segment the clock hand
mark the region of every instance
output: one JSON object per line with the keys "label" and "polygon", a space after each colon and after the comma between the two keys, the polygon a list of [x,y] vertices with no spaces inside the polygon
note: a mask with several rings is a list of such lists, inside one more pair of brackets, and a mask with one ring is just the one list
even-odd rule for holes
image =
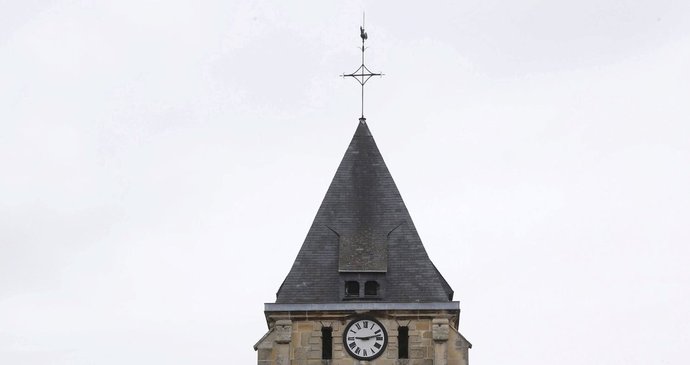
{"label": "clock hand", "polygon": [[359,337],[355,337],[356,339],[365,340],[371,339],[372,338],[377,336],[375,335],[371,335],[373,336]]}

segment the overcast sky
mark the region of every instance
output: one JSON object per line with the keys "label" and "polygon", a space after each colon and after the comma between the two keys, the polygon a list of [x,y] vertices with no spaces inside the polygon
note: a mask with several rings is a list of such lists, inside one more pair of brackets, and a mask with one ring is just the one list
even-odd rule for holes
{"label": "overcast sky", "polygon": [[338,77],[359,67],[359,26],[365,9],[368,34],[367,66],[386,75],[367,84],[366,119],[433,261],[454,289],[462,310],[459,330],[475,345],[469,355],[473,365],[687,364],[690,332],[690,2],[657,0],[348,2],[342,1],[74,1],[0,0],[0,364],[252,364],[257,360],[252,347],[267,330],[262,305],[273,300],[298,251],[357,124],[360,91],[355,81]]}

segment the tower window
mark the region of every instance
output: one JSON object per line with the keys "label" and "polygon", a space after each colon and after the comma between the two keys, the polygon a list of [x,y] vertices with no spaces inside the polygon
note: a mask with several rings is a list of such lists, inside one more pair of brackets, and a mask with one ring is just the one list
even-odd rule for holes
{"label": "tower window", "polygon": [[322,337],[322,359],[332,359],[332,327],[322,327],[321,331]]}
{"label": "tower window", "polygon": [[407,326],[400,326],[398,329],[398,359],[408,359],[408,354],[409,332]]}
{"label": "tower window", "polygon": [[359,295],[359,282],[355,281],[346,281],[345,284],[345,296],[348,297],[358,297]]}
{"label": "tower window", "polygon": [[379,284],[375,281],[367,281],[365,284],[365,296],[374,296],[378,295]]}

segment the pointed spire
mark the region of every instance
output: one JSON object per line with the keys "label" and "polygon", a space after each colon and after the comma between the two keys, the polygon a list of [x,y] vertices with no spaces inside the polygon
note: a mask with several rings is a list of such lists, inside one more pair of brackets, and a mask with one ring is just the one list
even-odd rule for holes
{"label": "pointed spire", "polygon": [[364,118],[360,118],[358,126],[319,209],[313,223],[290,271],[278,292],[276,303],[334,303],[343,301],[343,275],[350,273],[375,273],[384,277],[385,287],[379,300],[385,302],[447,302],[452,300],[452,291],[428,257],[400,194],[387,168]]}

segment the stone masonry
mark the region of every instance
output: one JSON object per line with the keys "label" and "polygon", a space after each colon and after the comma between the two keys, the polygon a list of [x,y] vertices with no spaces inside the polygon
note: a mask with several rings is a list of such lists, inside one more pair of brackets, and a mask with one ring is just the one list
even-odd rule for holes
{"label": "stone masonry", "polygon": [[[389,339],[385,353],[373,361],[358,361],[348,356],[343,347],[342,332],[351,316],[344,313],[305,313],[290,320],[282,319],[271,321],[272,327],[266,335],[255,346],[258,352],[258,365],[430,365],[468,365],[468,350],[471,345],[454,327],[454,318],[443,317],[443,313],[367,313],[377,318],[386,328]],[[398,359],[398,326],[407,326],[409,330],[408,359]],[[332,327],[333,356],[331,360],[322,360],[322,327]]]}

